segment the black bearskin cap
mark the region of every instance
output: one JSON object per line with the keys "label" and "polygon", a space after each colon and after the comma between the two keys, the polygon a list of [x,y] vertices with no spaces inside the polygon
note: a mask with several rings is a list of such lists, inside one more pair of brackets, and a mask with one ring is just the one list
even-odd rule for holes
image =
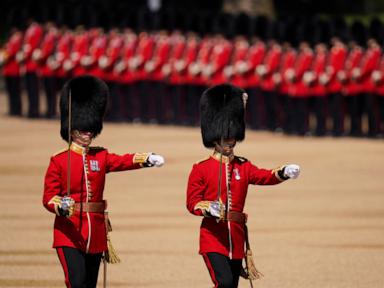
{"label": "black bearskin cap", "polygon": [[63,139],[68,142],[68,119],[69,115],[68,111],[69,97],[69,93],[71,93],[71,130],[75,130],[93,132],[95,137],[100,133],[103,127],[103,120],[106,109],[107,99],[109,96],[108,86],[100,79],[92,76],[79,76],[68,81],[64,86],[61,92],[60,104],[61,124],[60,134]]}
{"label": "black bearskin cap", "polygon": [[243,89],[229,84],[219,84],[221,85],[214,86],[204,91],[200,99],[201,130],[203,143],[205,147],[210,148],[214,147],[216,142],[222,139],[228,139],[232,138],[241,141],[245,139],[245,103],[247,95]]}

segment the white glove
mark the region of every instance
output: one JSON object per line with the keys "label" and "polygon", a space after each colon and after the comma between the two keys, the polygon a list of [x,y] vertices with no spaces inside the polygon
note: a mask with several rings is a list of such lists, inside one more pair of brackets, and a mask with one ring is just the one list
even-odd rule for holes
{"label": "white glove", "polygon": [[75,202],[70,196],[66,196],[62,198],[58,209],[61,216],[70,217],[72,216],[74,212],[74,208]]}
{"label": "white glove", "polygon": [[295,164],[289,164],[284,167],[284,176],[292,179],[296,179],[299,176],[300,172],[300,166]]}
{"label": "white glove", "polygon": [[160,155],[154,154],[150,154],[147,159],[148,163],[152,165],[157,167],[161,167],[165,162],[164,157]]}
{"label": "white glove", "polygon": [[221,219],[223,216],[225,209],[225,205],[218,201],[211,201],[209,204],[209,211],[208,211],[211,216]]}

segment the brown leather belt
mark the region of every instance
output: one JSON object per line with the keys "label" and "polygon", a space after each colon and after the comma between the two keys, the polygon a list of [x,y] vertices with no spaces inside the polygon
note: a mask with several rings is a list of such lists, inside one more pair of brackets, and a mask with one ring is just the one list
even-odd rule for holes
{"label": "brown leather belt", "polygon": [[245,224],[247,221],[247,214],[245,213],[233,211],[229,211],[226,216],[226,220],[229,221],[238,222],[236,223]]}
{"label": "brown leather belt", "polygon": [[74,206],[75,211],[87,212],[92,213],[104,213],[107,207],[107,202],[108,201],[104,200],[100,202],[76,202]]}

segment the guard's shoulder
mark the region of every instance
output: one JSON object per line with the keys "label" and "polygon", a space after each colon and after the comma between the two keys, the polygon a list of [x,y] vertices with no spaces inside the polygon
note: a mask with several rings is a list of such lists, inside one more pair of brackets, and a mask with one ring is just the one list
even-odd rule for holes
{"label": "guard's shoulder", "polygon": [[246,157],[236,156],[236,158],[239,162],[243,163],[248,162],[248,159],[244,158]]}
{"label": "guard's shoulder", "polygon": [[200,161],[195,162],[195,164],[199,164],[204,162],[210,159],[210,156],[208,156],[204,158],[199,160]]}
{"label": "guard's shoulder", "polygon": [[88,148],[93,151],[97,151],[106,150],[106,148],[99,146],[92,146]]}
{"label": "guard's shoulder", "polygon": [[54,157],[63,153],[69,150],[67,149],[69,148],[64,148],[60,150],[53,154],[52,157]]}

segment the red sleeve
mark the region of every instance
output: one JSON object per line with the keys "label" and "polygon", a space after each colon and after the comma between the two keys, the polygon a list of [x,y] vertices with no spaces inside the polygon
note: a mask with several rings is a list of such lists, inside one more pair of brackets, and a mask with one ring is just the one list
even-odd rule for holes
{"label": "red sleeve", "polygon": [[110,61],[112,65],[115,63],[120,56],[123,42],[122,42],[121,38],[113,40],[115,41],[115,47],[114,45],[111,49],[110,56]]}
{"label": "red sleeve", "polygon": [[62,196],[62,191],[61,180],[62,174],[61,170],[59,166],[55,161],[53,157],[52,157],[46,173],[44,183],[43,204],[46,209],[52,213],[56,213],[55,208],[55,198],[58,196]]}
{"label": "red sleeve", "polygon": [[272,169],[274,170],[258,168],[250,163],[249,178],[249,182],[250,184],[259,185],[273,185],[281,183],[284,180],[279,177],[277,173],[278,169]]}
{"label": "red sleeve", "polygon": [[278,67],[280,62],[281,52],[279,51],[274,51],[271,57],[269,62],[267,63],[266,63],[268,67],[268,74],[272,74],[276,71]]}
{"label": "red sleeve", "polygon": [[107,152],[106,165],[106,173],[113,172],[129,170],[138,169],[144,167],[139,163],[135,163],[137,162],[133,160],[136,154],[131,154],[119,155]]}
{"label": "red sleeve", "polygon": [[380,53],[375,52],[371,51],[364,60],[363,63],[361,70],[361,77],[364,78],[370,75],[375,68],[377,67],[380,56]]}
{"label": "red sleeve", "polygon": [[229,61],[231,54],[232,50],[232,46],[228,44],[223,47],[223,51],[218,55],[218,57],[216,65],[216,69],[217,71],[220,70],[226,66],[229,62]]}
{"label": "red sleeve", "polygon": [[313,56],[313,54],[309,53],[305,53],[307,54],[303,55],[303,58],[301,62],[298,66],[296,70],[296,77],[299,79],[301,79],[304,73],[305,72],[309,70],[312,62]]}
{"label": "red sleeve", "polygon": [[198,202],[199,202],[203,200],[203,196],[206,185],[205,181],[204,180],[203,175],[199,169],[199,165],[194,165],[190,174],[189,177],[187,189],[187,198],[186,205],[189,212],[195,215],[201,216],[203,215],[200,209],[196,210],[194,210],[194,208]]}

